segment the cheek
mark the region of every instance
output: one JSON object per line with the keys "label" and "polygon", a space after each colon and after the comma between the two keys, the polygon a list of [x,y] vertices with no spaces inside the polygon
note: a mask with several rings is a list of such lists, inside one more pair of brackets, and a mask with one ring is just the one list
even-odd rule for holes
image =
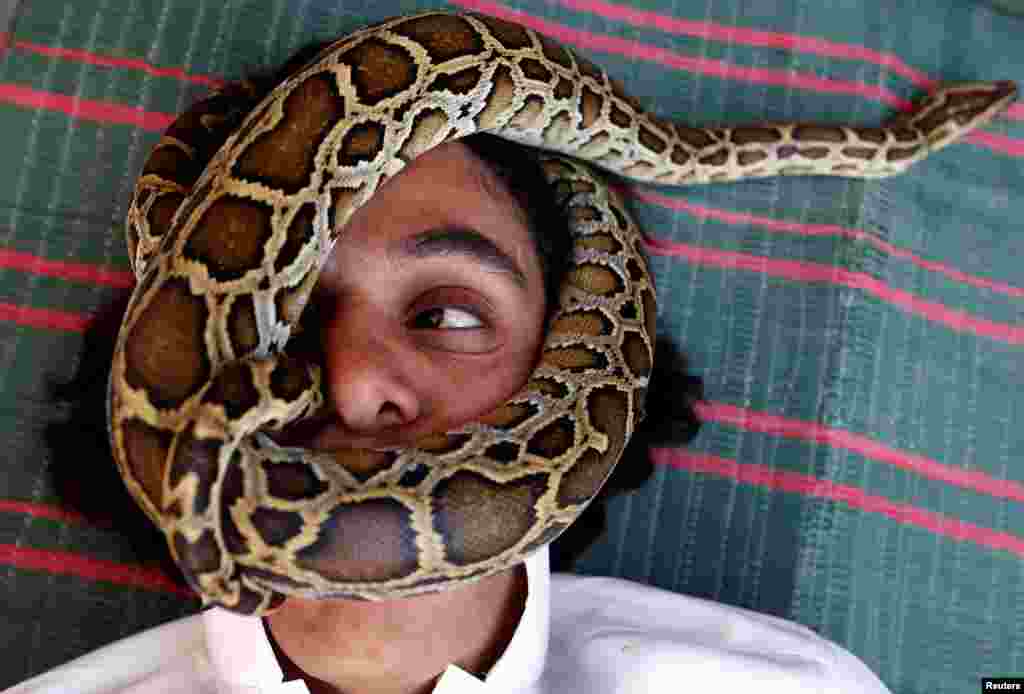
{"label": "cheek", "polygon": [[481,368],[466,368],[460,369],[457,376],[447,378],[438,392],[438,402],[444,403],[446,425],[441,428],[448,430],[453,429],[478,418],[504,402],[515,389],[511,372],[504,364],[503,360]]}
{"label": "cheek", "polygon": [[539,360],[543,337],[542,325],[532,327],[515,348],[504,351],[501,357],[480,368],[460,368],[458,377],[447,381],[444,385],[444,402],[449,403],[449,421],[463,423],[474,420],[506,402],[524,386],[532,374]]}

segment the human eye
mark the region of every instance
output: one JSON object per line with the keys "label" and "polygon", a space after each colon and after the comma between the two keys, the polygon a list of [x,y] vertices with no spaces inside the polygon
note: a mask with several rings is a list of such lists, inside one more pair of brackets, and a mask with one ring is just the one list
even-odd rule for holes
{"label": "human eye", "polygon": [[438,306],[419,312],[413,319],[410,326],[414,329],[437,329],[460,330],[483,328],[486,324],[470,310],[462,307],[446,306]]}
{"label": "human eye", "polygon": [[405,324],[410,336],[423,348],[445,352],[462,353],[483,353],[493,351],[501,344],[498,316],[488,300],[476,291],[460,287],[443,286],[426,292],[410,307]]}

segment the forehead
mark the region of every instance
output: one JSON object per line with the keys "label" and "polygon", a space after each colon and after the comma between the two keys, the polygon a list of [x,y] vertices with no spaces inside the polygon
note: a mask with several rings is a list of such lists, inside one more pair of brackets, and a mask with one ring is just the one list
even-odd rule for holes
{"label": "forehead", "polygon": [[339,262],[356,260],[368,252],[393,255],[395,261],[404,254],[408,260],[412,254],[398,252],[414,237],[432,230],[472,230],[492,241],[505,254],[519,260],[527,275],[533,274],[533,266],[539,266],[529,229],[529,216],[498,174],[468,146],[458,141],[445,143],[422,154],[378,188],[370,199],[355,212],[348,222],[323,269],[328,272]]}
{"label": "forehead", "polygon": [[[486,235],[500,235],[512,241],[528,240],[530,223],[527,211],[512,193],[502,178],[468,146],[458,141],[451,141],[438,146],[420,155],[380,186],[350,219],[341,237],[352,241],[358,238],[368,241],[421,230],[413,227],[441,223],[475,228]],[[370,221],[373,229],[364,228]]]}
{"label": "forehead", "polygon": [[407,165],[405,169],[385,185],[391,184],[397,179],[408,184],[414,181],[421,183],[428,180],[438,186],[457,188],[460,192],[483,195],[502,205],[511,207],[525,220],[526,212],[512,194],[507,184],[491,165],[465,144],[457,140],[444,143],[422,154]]}

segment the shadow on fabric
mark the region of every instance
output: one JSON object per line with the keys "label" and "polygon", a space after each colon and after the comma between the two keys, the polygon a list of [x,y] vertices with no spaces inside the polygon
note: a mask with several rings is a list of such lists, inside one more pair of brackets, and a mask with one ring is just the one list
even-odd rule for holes
{"label": "shadow on fabric", "polygon": [[96,315],[86,332],[77,372],[70,382],[49,384],[53,401],[69,405],[70,413],[66,420],[49,423],[44,432],[44,438],[53,455],[49,470],[53,487],[65,508],[78,512],[93,526],[117,533],[127,541],[133,553],[141,563],[160,568],[175,584],[187,589],[187,585],[170,556],[163,535],[138,506],[125,487],[113,458],[107,432],[106,405],[107,385],[116,337],[131,294],[126,294]]}

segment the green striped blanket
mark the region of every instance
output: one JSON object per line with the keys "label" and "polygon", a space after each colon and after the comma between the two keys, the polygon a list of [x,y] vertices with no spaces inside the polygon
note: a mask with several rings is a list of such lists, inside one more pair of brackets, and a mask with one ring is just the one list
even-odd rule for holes
{"label": "green striped blanket", "polygon": [[[692,446],[652,450],[655,474],[640,490],[611,502],[608,533],[576,563],[579,572],[620,576],[793,619],[840,643],[863,659],[895,693],[972,692],[982,676],[1024,674],[1024,102],[997,121],[898,178],[873,182],[818,178],[755,181],[678,190],[635,185],[624,187],[646,236],[659,291],[659,329],[676,343],[704,381],[703,428]],[[90,408],[67,403],[103,382],[103,346],[88,341],[86,328],[112,315],[131,287],[121,222],[142,160],[175,113],[219,83],[280,63],[299,47],[390,16],[441,5],[408,0],[399,3],[262,0],[49,1],[16,3],[6,28],[0,85],[0,231],[0,435],[5,453],[0,485],[0,650],[5,654],[0,689],[115,639],[199,609],[161,562],[159,542],[125,538],[112,525],[145,523],[128,505],[103,447],[102,399]],[[771,1],[657,2],[457,0],[445,6],[512,18],[561,40],[608,69],[657,114],[702,125],[793,119],[875,124],[942,80],[1024,79],[1024,18],[996,5],[947,0],[924,3]]]}

